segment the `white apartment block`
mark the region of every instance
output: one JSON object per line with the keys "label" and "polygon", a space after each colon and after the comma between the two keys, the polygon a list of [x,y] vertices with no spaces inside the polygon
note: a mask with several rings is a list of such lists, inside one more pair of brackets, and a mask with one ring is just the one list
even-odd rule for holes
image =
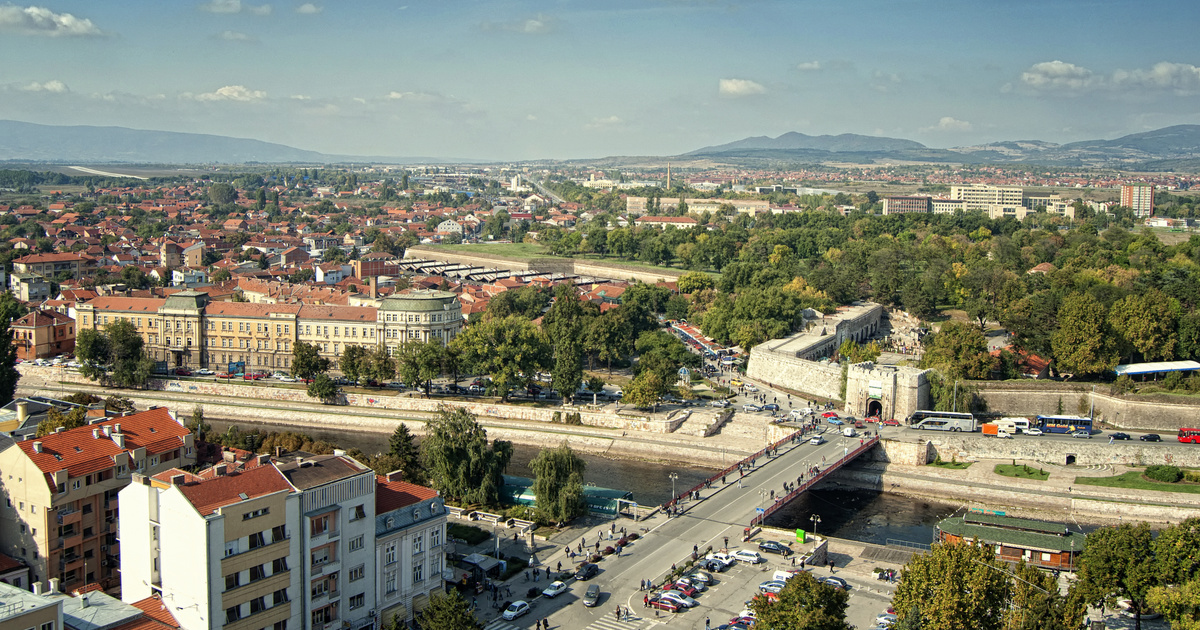
{"label": "white apartment block", "polygon": [[[688,213],[697,214],[707,211],[716,212],[724,205],[732,206],[738,213],[752,214],[770,212],[770,202],[765,200],[737,199],[729,199],[681,198],[687,205]],[[628,196],[626,200],[627,204],[627,210],[630,214],[639,215],[646,213],[649,199],[645,197]],[[677,209],[680,202],[680,198],[661,197],[657,200],[662,211],[673,211]]]}
{"label": "white apartment block", "polygon": [[972,185],[970,186],[951,186],[951,199],[963,201],[965,210],[989,210],[991,206],[1009,206],[1018,207],[1022,205],[1023,197],[1022,187],[1011,186]]}
{"label": "white apartment block", "polygon": [[298,567],[304,587],[301,593],[306,629],[323,630],[334,628],[357,630],[374,626],[376,616],[374,555],[375,551],[375,473],[352,458],[337,453],[277,464],[277,468],[300,493],[300,518],[297,529],[301,547],[301,561]]}
{"label": "white apartment block", "polygon": [[427,605],[430,593],[443,590],[447,512],[443,500],[435,490],[402,481],[396,472],[377,479],[375,519],[377,582],[376,601],[380,611],[379,625],[387,625],[395,616],[401,621],[410,621]]}
{"label": "white apartment block", "polygon": [[248,469],[231,471],[222,463],[197,475],[175,469],[150,477],[134,474],[134,482],[121,491],[122,511],[120,520],[122,596],[126,602],[158,595],[170,607],[183,630],[300,630],[305,628],[302,544],[298,536],[300,495],[284,475],[263,457]]}

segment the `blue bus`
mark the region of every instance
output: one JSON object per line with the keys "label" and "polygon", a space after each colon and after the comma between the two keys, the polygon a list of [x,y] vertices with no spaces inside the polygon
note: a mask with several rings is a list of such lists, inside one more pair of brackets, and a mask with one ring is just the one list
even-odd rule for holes
{"label": "blue bus", "polygon": [[1086,431],[1090,434],[1094,432],[1092,419],[1083,417],[1073,416],[1056,416],[1038,415],[1036,418],[1036,426],[1043,431],[1049,433],[1071,433],[1082,430]]}

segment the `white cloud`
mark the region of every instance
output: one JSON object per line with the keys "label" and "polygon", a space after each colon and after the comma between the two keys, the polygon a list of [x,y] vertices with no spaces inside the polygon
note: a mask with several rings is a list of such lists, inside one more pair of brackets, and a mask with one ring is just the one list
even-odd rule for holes
{"label": "white cloud", "polygon": [[68,13],[56,13],[47,8],[35,6],[21,7],[9,4],[0,6],[0,31],[14,31],[19,33],[57,37],[77,37],[100,36],[104,34],[90,19],[80,18]]}
{"label": "white cloud", "polygon": [[1188,93],[1200,91],[1200,69],[1196,65],[1166,62],[1160,62],[1148,69],[1137,69],[1129,71],[1117,69],[1113,74],[1112,80],[1113,86],[1124,87],[1135,87],[1151,89],[1170,90],[1182,93]]}
{"label": "white cloud", "polygon": [[1036,63],[1020,75],[1020,79],[1022,83],[1031,88],[1039,90],[1066,91],[1083,91],[1098,87],[1104,83],[1103,77],[1097,76],[1090,70],[1084,67],[1058,60]]}
{"label": "white cloud", "polygon": [[292,95],[290,98],[294,100],[303,101],[308,101],[313,98],[310,96],[296,94],[298,95]]}
{"label": "white cloud", "polygon": [[266,91],[252,90],[240,85],[232,85],[222,87],[213,92],[195,95],[195,99],[201,101],[222,101],[251,102],[263,100],[267,95]]}
{"label": "white cloud", "polygon": [[585,129],[595,129],[614,126],[622,124],[623,120],[617,116],[613,115],[606,117],[593,119],[591,122],[585,125]]}
{"label": "white cloud", "polygon": [[973,127],[971,123],[967,121],[959,120],[949,116],[941,117],[937,124],[929,127],[922,128],[921,132],[962,132],[971,131]]}
{"label": "white cloud", "polygon": [[544,34],[556,30],[559,25],[559,21],[556,17],[540,13],[535,16],[528,18],[505,22],[484,22],[480,26],[484,31],[498,30],[526,34]]}
{"label": "white cloud", "polygon": [[226,30],[214,36],[216,39],[225,41],[236,42],[244,42],[249,43],[258,42],[257,38],[245,33],[231,30]]}
{"label": "white cloud", "polygon": [[211,0],[200,5],[201,10],[213,13],[228,14],[239,13],[243,11],[257,15],[269,15],[272,11],[271,5],[267,4],[256,6],[252,6],[248,4],[243,4],[241,0]]}
{"label": "white cloud", "polygon": [[71,91],[62,81],[57,80],[51,80],[43,83],[33,82],[20,88],[22,91],[37,92],[64,93]]}
{"label": "white cloud", "polygon": [[323,11],[323,7],[320,7],[310,2],[311,3],[304,3],[296,8],[296,12],[302,14],[317,14]]}
{"label": "white cloud", "polygon": [[407,92],[391,91],[385,96],[389,100],[398,100],[410,102],[419,102],[424,103],[441,102],[446,98],[438,94],[419,92],[405,91]]}
{"label": "white cloud", "polygon": [[719,94],[732,97],[742,97],[766,93],[765,87],[758,83],[751,80],[743,79],[720,79],[719,84]]}
{"label": "white cloud", "polygon": [[802,71],[818,71],[822,69],[822,65],[820,61],[816,61],[815,60],[797,64],[796,69]]}

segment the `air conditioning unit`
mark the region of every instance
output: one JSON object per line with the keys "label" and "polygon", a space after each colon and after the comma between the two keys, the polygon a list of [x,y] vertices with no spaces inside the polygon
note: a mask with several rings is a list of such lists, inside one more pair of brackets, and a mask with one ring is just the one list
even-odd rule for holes
{"label": "air conditioning unit", "polygon": [[102,545],[101,550],[102,552],[107,553],[109,550],[109,546],[107,545]]}

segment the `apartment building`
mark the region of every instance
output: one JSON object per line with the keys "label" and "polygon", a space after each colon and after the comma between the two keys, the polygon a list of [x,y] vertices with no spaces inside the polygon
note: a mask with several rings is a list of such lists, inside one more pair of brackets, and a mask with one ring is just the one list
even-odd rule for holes
{"label": "apartment building", "polygon": [[1131,209],[1136,217],[1144,218],[1152,216],[1154,207],[1154,185],[1146,183],[1121,185],[1120,205]]}
{"label": "apartment building", "polygon": [[0,582],[0,628],[7,630],[63,630],[63,606],[61,601],[55,600],[16,586]]}
{"label": "apartment building", "polygon": [[73,253],[37,253],[18,258],[13,261],[13,267],[14,273],[29,274],[36,274],[52,280],[61,273],[68,274],[71,279],[79,279],[93,261]]}
{"label": "apartment building", "polygon": [[445,549],[447,513],[443,500],[434,489],[403,482],[399,472],[377,477],[375,531],[375,562],[377,578],[376,604],[380,613],[378,619],[380,626],[389,624],[394,616],[403,622],[411,621],[427,604],[431,593],[443,588],[442,570],[445,566]]}
{"label": "apartment building", "polygon": [[918,213],[929,213],[931,210],[931,198],[923,196],[890,196],[883,199],[883,215]]}
{"label": "apartment building", "polygon": [[39,303],[50,298],[50,283],[45,277],[34,273],[14,273],[9,276],[9,287],[15,297],[22,302],[28,302]]}
{"label": "apartment building", "polygon": [[160,265],[172,269],[180,267],[202,267],[205,244],[203,240],[178,242],[166,240],[160,245],[159,258]]}
{"label": "apartment building", "polygon": [[194,437],[168,409],[160,408],[116,418],[108,418],[86,426],[9,444],[0,454],[0,489],[6,504],[0,507],[0,551],[31,565],[34,582],[54,578],[59,580],[65,590],[95,583],[106,591],[120,587],[118,572],[120,553],[117,540],[118,492],[130,483],[133,472],[151,474],[196,463]]}
{"label": "apartment building", "polygon": [[[689,213],[698,214],[705,211],[716,212],[721,206],[726,205],[733,207],[739,213],[753,214],[770,211],[770,202],[765,200],[706,198],[682,198],[687,207]],[[646,214],[648,207],[649,198],[630,196],[626,198],[626,210],[631,214],[635,215]],[[675,211],[679,206],[681,198],[673,198],[663,197],[658,199],[658,204],[661,211]]]}
{"label": "apartment building", "polygon": [[175,468],[152,476],[134,475],[133,482],[120,492],[122,511],[120,522],[122,596],[128,601],[157,596],[174,607],[177,620],[183,630],[283,630],[304,628],[301,543],[295,532],[300,520],[300,495],[266,456],[262,456],[240,471],[222,463],[195,475]]}
{"label": "apartment building", "polygon": [[335,363],[347,344],[374,347],[383,342],[391,351],[404,342],[437,340],[445,345],[460,332],[463,324],[461,304],[454,293],[432,290],[415,290],[382,298],[378,307],[295,304],[263,304],[209,301],[207,293],[192,291],[179,292],[164,299],[148,298],[98,297],[76,307],[79,328],[102,328],[119,319],[129,320],[143,337],[149,357],[176,367],[210,367],[222,370],[230,362],[244,362],[247,369],[289,369],[294,345],[298,340],[315,345],[321,355]]}
{"label": "apartment building", "polygon": [[1022,206],[1023,192],[1022,187],[1016,186],[971,185],[967,186],[951,186],[951,199],[964,201],[964,208],[968,210],[987,210],[992,206]]}
{"label": "apartment building", "polygon": [[295,528],[300,543],[298,568],[306,629],[317,630],[340,628],[355,630],[375,627],[376,608],[375,595],[375,473],[352,458],[341,454],[303,458],[287,463],[278,463],[277,467],[299,494],[299,518]]}
{"label": "apartment building", "polygon": [[17,356],[23,360],[30,361],[39,358],[47,358],[74,351],[75,343],[75,321],[66,315],[52,310],[35,309],[11,323],[13,341],[17,348]]}

